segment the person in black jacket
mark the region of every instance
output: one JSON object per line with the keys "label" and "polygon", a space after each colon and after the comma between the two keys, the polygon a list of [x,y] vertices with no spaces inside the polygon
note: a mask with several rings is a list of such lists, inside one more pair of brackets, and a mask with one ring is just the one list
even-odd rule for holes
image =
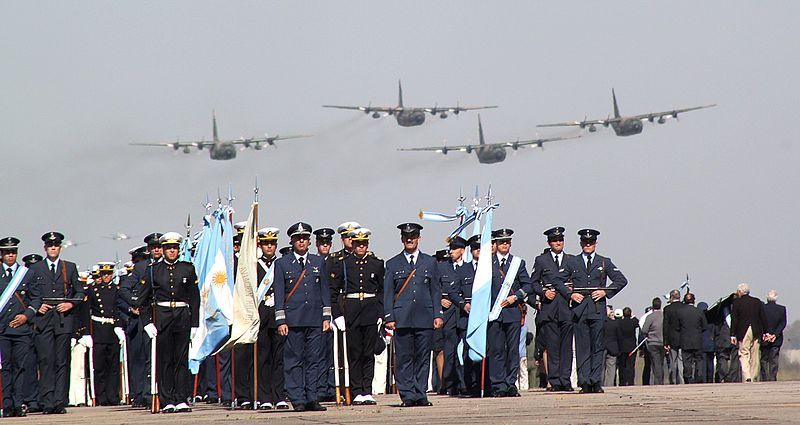
{"label": "person in black jacket", "polygon": [[[604,347],[605,351],[604,355],[603,372],[603,386],[615,386],[617,379],[617,357],[619,354],[619,347],[616,335],[619,322],[616,320],[615,313],[612,306],[608,306],[606,319],[604,323]],[[622,318],[622,313],[619,309],[619,317]]]}
{"label": "person in black jacket", "polygon": [[745,382],[751,382],[759,376],[760,356],[760,342],[763,336],[766,325],[764,306],[758,299],[749,295],[750,289],[748,284],[742,283],[737,286],[737,298],[733,301],[731,319],[731,344],[738,344],[739,350],[739,358],[742,369],[742,377]]}
{"label": "person in black jacket", "polygon": [[684,295],[684,307],[677,311],[677,326],[680,337],[680,345],[683,357],[683,373],[684,383],[689,384],[702,382],[702,374],[701,369],[702,363],[703,335],[703,331],[707,324],[707,321],[704,313],[694,306],[695,300],[695,296],[691,292]]}
{"label": "person in black jacket", "polygon": [[682,360],[680,342],[680,337],[678,329],[677,318],[679,312],[685,305],[680,300],[680,291],[673,289],[669,295],[669,304],[663,309],[663,332],[664,346],[666,354],[668,383],[673,384],[682,384]]}
{"label": "person in black jacket", "polygon": [[778,371],[780,350],[783,340],[783,332],[786,325],[786,307],[776,303],[777,299],[777,291],[769,290],[767,297],[767,302],[764,307],[766,319],[766,326],[764,340],[761,346],[761,381],[776,381]]}
{"label": "person in black jacket", "polygon": [[632,318],[632,311],[630,307],[623,308],[623,317],[618,322],[616,329],[616,337],[619,350],[617,357],[617,367],[619,371],[619,386],[634,386],[635,366],[636,355],[630,355],[637,346],[636,332],[639,326],[638,318]]}
{"label": "person in black jacket", "polygon": [[86,331],[92,340],[92,352],[95,371],[94,378],[96,404],[102,406],[118,405],[120,401],[119,392],[119,361],[120,345],[125,337],[115,304],[118,288],[113,282],[114,276],[115,262],[103,262],[98,264],[99,278],[93,282],[87,293],[88,297],[87,302],[88,326]]}

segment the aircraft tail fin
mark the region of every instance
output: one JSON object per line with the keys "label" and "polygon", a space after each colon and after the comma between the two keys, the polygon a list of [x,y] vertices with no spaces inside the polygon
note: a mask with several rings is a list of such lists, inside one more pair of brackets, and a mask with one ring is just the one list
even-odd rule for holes
{"label": "aircraft tail fin", "polygon": [[484,133],[483,132],[482,125],[480,117],[480,114],[478,114],[479,128],[479,144],[481,145],[485,145]]}
{"label": "aircraft tail fin", "polygon": [[614,89],[612,87],[612,96],[613,100],[614,114],[615,118],[619,118],[620,116],[620,114],[616,97]]}
{"label": "aircraft tail fin", "polygon": [[218,137],[218,133],[216,120],[215,111],[212,110],[212,114],[213,134],[213,141],[216,142],[219,140]]}
{"label": "aircraft tail fin", "polygon": [[401,82],[402,81],[398,80],[398,90],[399,88],[398,97],[398,106],[403,107],[403,94]]}

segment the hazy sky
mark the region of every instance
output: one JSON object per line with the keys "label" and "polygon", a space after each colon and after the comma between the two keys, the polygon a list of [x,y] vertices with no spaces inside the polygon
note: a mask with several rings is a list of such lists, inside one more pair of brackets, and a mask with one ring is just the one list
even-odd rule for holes
{"label": "hazy sky", "polygon": [[[0,2],[0,140],[3,181],[1,236],[14,235],[23,239],[20,255],[42,251],[39,235],[53,229],[82,244],[62,254],[86,268],[95,261],[122,257],[149,231],[181,230],[188,212],[199,222],[205,196],[233,186],[240,221],[246,218],[256,174],[261,184],[261,224],[285,228],[300,219],[320,228],[353,219],[374,230],[372,249],[387,260],[401,249],[395,224],[416,219],[418,209],[453,211],[461,187],[468,194],[491,183],[498,203],[496,226],[516,229],[512,251],[530,262],[546,246],[542,231],[557,224],[568,228],[567,250],[578,252],[577,229],[590,226],[601,231],[599,253],[612,257],[631,283],[611,304],[633,307],[639,314],[652,298],[680,284],[688,272],[699,300],[711,301],[732,291],[739,282],[750,282],[756,297],[775,287],[793,319],[800,301],[793,269],[796,249],[800,150],[794,128],[799,108],[798,2],[682,1],[668,3],[614,2],[158,2]],[[480,165],[475,155],[396,152],[398,147],[477,142],[477,113],[442,120],[431,116],[423,127],[401,128],[390,118],[374,120],[356,112],[322,109],[321,104],[396,104],[398,78],[403,80],[406,105],[495,104],[501,107],[481,114],[488,142],[567,134],[572,130],[536,129],[536,123],[603,117],[612,112],[611,90],[614,86],[624,115],[718,102],[717,108],[690,113],[663,126],[646,124],[643,134],[620,139],[607,129],[574,141],[511,153],[503,164]],[[210,161],[207,152],[186,155],[165,149],[130,147],[128,143],[211,138],[211,110],[216,110],[221,138],[311,132],[317,137],[259,151],[244,151],[233,161]],[[441,247],[450,225],[424,222],[422,249],[430,253]],[[137,241],[113,241],[104,237],[117,231],[138,235]]]}

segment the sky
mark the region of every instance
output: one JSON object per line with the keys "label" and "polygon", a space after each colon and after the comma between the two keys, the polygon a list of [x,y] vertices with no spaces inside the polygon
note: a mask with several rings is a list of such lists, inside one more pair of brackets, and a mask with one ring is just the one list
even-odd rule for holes
{"label": "sky", "polygon": [[[711,302],[734,291],[739,282],[750,282],[753,295],[764,298],[768,289],[777,289],[791,320],[799,318],[798,276],[786,276],[781,266],[794,264],[800,152],[793,127],[800,97],[800,57],[797,53],[799,2],[775,1],[765,7],[742,1],[682,1],[644,4],[634,1],[578,2],[268,2],[250,1],[38,2],[0,2],[0,167],[3,177],[1,235],[22,238],[20,253],[42,252],[41,234],[56,229],[78,244],[61,255],[85,268],[97,261],[121,258],[148,232],[183,231],[187,213],[199,224],[207,194],[213,199],[232,188],[238,221],[247,217],[256,175],[260,186],[260,224],[284,229],[300,219],[317,228],[354,220],[373,230],[371,249],[387,260],[402,250],[396,224],[417,220],[418,209],[453,212],[460,190],[471,197],[477,185],[483,195],[490,184],[499,207],[494,223],[515,230],[512,252],[531,263],[546,245],[542,231],[557,225],[567,227],[566,251],[579,252],[577,231],[585,226],[600,230],[598,253],[612,258],[630,283],[611,303],[641,313],[650,300],[679,285],[688,274],[697,299]],[[477,114],[473,112],[444,120],[429,116],[422,127],[400,128],[391,117],[375,120],[357,112],[323,109],[321,104],[397,104],[397,80],[403,80],[405,106],[460,105],[500,105],[481,114],[487,142],[577,134],[576,130],[537,128],[536,124],[605,117],[612,112],[611,89],[615,89],[622,114],[635,114],[713,103],[718,107],[686,114],[663,125],[645,123],[643,134],[617,138],[610,129],[538,148],[510,152],[504,163],[479,164],[474,154],[398,152],[396,148],[477,143]],[[221,138],[308,133],[315,137],[282,143],[276,148],[243,151],[232,161],[210,161],[207,152],[185,154],[165,149],[128,146],[133,142],[166,142],[211,139],[211,112],[216,111]],[[443,247],[450,224],[424,222],[422,250],[430,253]],[[115,241],[106,237],[119,231],[137,236],[137,240]]]}

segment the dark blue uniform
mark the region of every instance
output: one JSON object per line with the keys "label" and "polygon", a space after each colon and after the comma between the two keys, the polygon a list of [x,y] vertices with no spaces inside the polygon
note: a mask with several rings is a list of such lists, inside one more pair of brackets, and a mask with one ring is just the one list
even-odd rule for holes
{"label": "dark blue uniform", "polygon": [[[605,298],[595,302],[588,293],[580,304],[570,302],[573,315],[576,349],[576,358],[578,373],[578,384],[586,392],[593,392],[601,388],[603,375],[604,352],[604,325],[606,317],[606,302]],[[582,254],[568,258],[556,280],[560,284],[572,282],[572,289],[601,287],[606,289],[607,298],[613,297],[627,284],[627,280],[610,259],[593,253],[590,270],[586,270],[586,256]],[[611,284],[607,284],[608,279],[612,280]]]}
{"label": "dark blue uniform", "polygon": [[[428,403],[426,395],[432,347],[433,329],[434,318],[442,318],[443,314],[441,306],[442,285],[440,279],[440,273],[435,259],[431,256],[417,251],[413,268],[402,252],[386,262],[384,281],[384,322],[395,322],[395,360],[397,388],[402,401],[406,404]],[[409,279],[407,285],[402,287],[413,270],[414,275]]]}
{"label": "dark blue uniform", "polygon": [[[574,335],[572,313],[569,307],[566,287],[556,281],[563,264],[572,256],[563,252],[559,255],[560,264],[556,264],[555,256],[548,248],[544,253],[536,257],[531,275],[534,292],[541,297],[541,307],[536,319],[541,323],[540,329],[547,352],[547,362],[548,382],[554,390],[571,390],[572,348]],[[548,290],[556,291],[556,297],[552,300],[547,299],[543,293]]]}
{"label": "dark blue uniform", "polygon": [[[25,402],[26,386],[26,368],[29,364],[29,358],[33,353],[33,339],[32,322],[35,312],[30,306],[31,302],[31,296],[28,286],[29,278],[27,274],[4,309],[0,314],[0,355],[2,359],[2,375],[3,407],[5,416],[21,416],[25,413],[22,406]],[[4,291],[14,275],[19,272],[20,267],[17,263],[11,266],[12,274],[8,274],[7,269],[10,267],[3,263],[0,272],[0,294]],[[10,326],[10,322],[20,313],[27,318],[27,322],[15,328]]]}
{"label": "dark blue uniform", "polygon": [[[258,308],[259,310],[260,324],[257,342],[258,348],[258,369],[260,374],[258,390],[258,398],[261,403],[271,403],[273,406],[286,400],[284,366],[284,347],[286,338],[278,333],[275,313],[274,284],[266,293],[263,300],[259,300]],[[272,259],[261,256],[257,272],[258,283],[262,281],[268,269],[276,260],[274,256]]]}
{"label": "dark blue uniform", "polygon": [[466,305],[471,303],[472,289],[476,268],[474,261],[463,264],[456,269],[455,279],[449,292],[450,298],[459,310],[459,315],[457,323],[457,340],[463,343],[463,353],[456,353],[461,355],[463,366],[459,372],[459,392],[468,394],[474,396],[480,396],[480,381],[481,363],[471,361],[468,355],[469,347],[466,341],[466,337],[469,315],[465,309]]}
{"label": "dark blue uniform", "polygon": [[322,360],[322,325],[324,320],[331,321],[330,298],[330,289],[322,258],[307,252],[303,267],[295,254],[289,254],[276,260],[274,273],[275,315],[277,325],[288,325],[289,331],[284,348],[285,389],[294,407],[318,403],[318,382]]}
{"label": "dark blue uniform", "polygon": [[114,283],[104,284],[96,280],[88,290],[88,332],[91,336],[93,341],[93,352],[95,396],[97,405],[103,406],[118,405],[120,401],[119,394],[119,358],[120,350],[119,339],[114,332],[115,327],[121,327],[121,322],[117,313],[115,305],[118,289]]}
{"label": "dark blue uniform", "polygon": [[460,373],[460,369],[456,351],[458,343],[458,336],[457,327],[460,316],[459,309],[450,295],[457,279],[456,266],[451,260],[438,263],[440,275],[440,279],[442,283],[442,298],[447,299],[454,303],[448,308],[442,307],[444,324],[441,330],[443,337],[443,354],[444,360],[442,374],[442,380],[440,393],[446,393],[454,396],[459,394],[459,385],[461,380]]}
{"label": "dark blue uniform", "polygon": [[[492,393],[496,396],[515,396],[519,394],[516,384],[518,378],[520,358],[519,349],[522,317],[520,306],[524,307],[524,300],[532,290],[531,281],[526,269],[526,262],[522,260],[510,290],[507,296],[516,296],[516,302],[502,309],[499,318],[489,323],[487,333],[488,353],[487,360]],[[499,258],[499,254],[492,256],[493,271],[492,276],[491,301],[490,306],[494,306],[514,255],[509,253],[504,264]]]}

